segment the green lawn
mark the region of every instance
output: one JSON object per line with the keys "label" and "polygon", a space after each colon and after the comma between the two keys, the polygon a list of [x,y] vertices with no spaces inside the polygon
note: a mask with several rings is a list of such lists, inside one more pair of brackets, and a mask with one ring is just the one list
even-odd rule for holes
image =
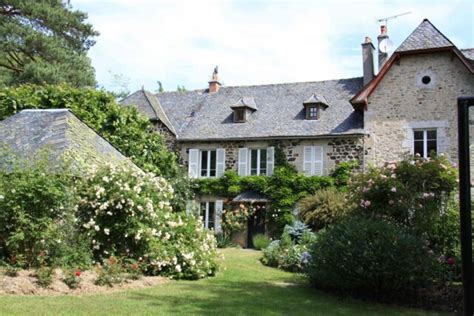
{"label": "green lawn", "polygon": [[219,273],[217,277],[196,281],[174,281],[148,289],[123,292],[106,295],[46,297],[5,296],[0,298],[0,315],[35,314],[33,315],[60,314],[97,315],[112,314],[116,315],[137,314],[154,315],[173,314],[185,315],[196,314],[244,315],[413,315],[427,315],[428,312],[391,306],[361,302],[351,299],[342,299],[328,295],[310,288],[303,277],[264,266],[258,261],[261,252],[249,250],[227,249],[222,251],[225,257],[223,262],[224,270]]}

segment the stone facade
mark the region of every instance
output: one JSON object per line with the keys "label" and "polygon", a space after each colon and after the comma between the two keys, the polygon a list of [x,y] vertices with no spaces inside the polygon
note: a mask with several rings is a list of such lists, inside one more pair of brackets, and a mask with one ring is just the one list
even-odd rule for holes
{"label": "stone facade", "polygon": [[[443,52],[437,53],[405,55],[392,66],[368,100],[367,110],[364,114],[364,126],[369,137],[365,141],[366,156],[365,161],[370,164],[379,165],[388,160],[398,160],[408,153],[413,153],[413,129],[436,128],[438,138],[437,147],[438,153],[444,153],[452,162],[457,162],[457,97],[462,96],[474,95],[474,77],[454,54]],[[422,83],[426,75],[431,79],[429,83]],[[474,111],[471,111],[471,121],[474,121]]]}
{"label": "stone facade", "polygon": [[165,142],[165,143],[169,150],[174,151],[176,150],[176,142],[177,140],[175,135],[170,131],[168,127],[164,125],[161,121],[154,121],[153,123],[156,131],[161,134]]}
{"label": "stone facade", "polygon": [[303,172],[303,151],[305,146],[323,146],[323,174],[328,175],[337,164],[343,161],[358,159],[363,165],[364,153],[364,138],[361,136],[348,136],[346,137],[336,137],[321,139],[295,139],[273,140],[237,141],[203,142],[179,142],[177,150],[180,158],[180,163],[187,167],[188,161],[189,149],[196,149],[205,150],[221,148],[225,149],[226,170],[233,170],[237,171],[239,148],[245,147],[250,148],[264,148],[277,145],[282,148],[288,162],[294,165],[298,171]]}

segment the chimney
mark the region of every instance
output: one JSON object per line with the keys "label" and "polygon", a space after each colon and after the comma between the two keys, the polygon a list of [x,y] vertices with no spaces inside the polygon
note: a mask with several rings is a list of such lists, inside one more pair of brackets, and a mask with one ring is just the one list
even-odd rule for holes
{"label": "chimney", "polygon": [[381,31],[377,38],[378,40],[378,66],[379,70],[381,69],[383,65],[386,61],[388,57],[388,53],[386,52],[382,52],[380,48],[380,44],[384,39],[388,39],[387,28],[387,26],[385,25],[381,25]]}
{"label": "chimney", "polygon": [[221,85],[220,81],[219,83],[218,66],[216,66],[213,72],[211,81],[209,81],[209,93],[217,93]]}
{"label": "chimney", "polygon": [[366,37],[364,43],[361,44],[362,46],[363,71],[363,84],[364,86],[368,84],[374,77],[374,59],[373,52],[375,48],[372,43],[372,41],[370,37]]}

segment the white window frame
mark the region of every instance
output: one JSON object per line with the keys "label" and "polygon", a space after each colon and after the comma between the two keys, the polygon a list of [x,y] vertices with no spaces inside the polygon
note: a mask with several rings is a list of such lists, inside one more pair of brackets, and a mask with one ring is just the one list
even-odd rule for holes
{"label": "white window frame", "polygon": [[[248,169],[249,175],[252,175],[252,151],[257,150],[257,173],[254,175],[267,175],[268,165],[268,148],[249,148],[248,153]],[[265,150],[267,155],[267,159],[265,161],[265,173],[261,174],[261,150]]]}
{"label": "white window frame", "polygon": [[415,132],[423,132],[423,154],[422,158],[426,158],[425,159],[429,157],[428,146],[428,132],[431,131],[435,131],[436,133],[436,154],[440,153],[439,152],[439,142],[438,129],[436,128],[424,128],[422,129],[413,129],[413,153],[415,153],[415,144],[417,140],[415,138]]}
{"label": "white window frame", "polygon": [[[203,204],[205,204],[204,216],[204,220],[203,223],[205,228],[208,229],[209,229],[209,211],[210,203],[214,203],[214,220],[212,221],[214,225],[213,229],[214,229],[216,220],[215,217],[216,217],[215,206],[215,202],[213,201],[207,201],[205,202],[201,202],[201,206]],[[203,210],[204,209],[200,208],[200,216],[202,215],[201,213]]]}
{"label": "white window frame", "polygon": [[[217,149],[209,149],[207,150],[199,150],[199,154],[198,171],[198,177],[201,178],[213,178],[217,177]],[[207,171],[205,176],[202,175],[202,156],[203,152],[207,152]],[[215,167],[215,176],[210,176],[211,168],[211,152],[214,152],[212,151],[216,152]]]}

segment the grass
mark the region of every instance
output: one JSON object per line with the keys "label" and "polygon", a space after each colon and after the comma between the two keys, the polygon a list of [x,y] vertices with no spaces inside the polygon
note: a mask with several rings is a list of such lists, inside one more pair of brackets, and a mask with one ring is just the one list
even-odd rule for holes
{"label": "grass", "polygon": [[0,297],[0,315],[21,315],[25,314],[46,315],[102,315],[106,314],[123,315],[133,314],[148,315],[201,315],[205,314],[228,315],[433,315],[430,313],[418,310],[339,298],[312,289],[302,276],[263,266],[258,260],[261,254],[257,251],[233,249],[226,249],[222,251],[225,257],[223,264],[225,270],[221,271],[217,277],[196,281],[172,281],[166,284],[146,289],[101,295],[45,297],[6,296]]}

